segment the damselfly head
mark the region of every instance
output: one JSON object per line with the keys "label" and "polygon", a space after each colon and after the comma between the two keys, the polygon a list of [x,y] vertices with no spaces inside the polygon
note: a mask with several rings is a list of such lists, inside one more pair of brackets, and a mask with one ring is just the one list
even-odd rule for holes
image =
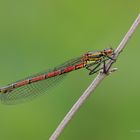
{"label": "damselfly head", "polygon": [[112,56],[114,54],[114,50],[111,48],[107,49],[106,48],[103,52],[104,54],[108,56]]}

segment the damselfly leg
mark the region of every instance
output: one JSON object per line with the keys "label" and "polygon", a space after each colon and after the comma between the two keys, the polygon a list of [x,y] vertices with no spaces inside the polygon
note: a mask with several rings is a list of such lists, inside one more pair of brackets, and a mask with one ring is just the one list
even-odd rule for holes
{"label": "damselfly leg", "polygon": [[102,61],[100,60],[93,62],[89,64],[86,64],[86,69],[91,71],[92,69],[93,71],[92,66],[93,66],[100,63]]}
{"label": "damselfly leg", "polygon": [[90,69],[89,75],[91,75],[98,72],[98,71],[102,69],[103,68],[96,69],[103,63],[101,62],[99,63],[91,70]]}
{"label": "damselfly leg", "polygon": [[[113,60],[115,60],[111,57],[107,57],[106,59],[106,57],[101,60],[91,63],[86,66],[86,69],[90,70],[89,75],[93,75],[92,74],[96,73],[102,69],[104,74],[105,72],[107,75],[108,70],[106,68],[106,61],[110,59]],[[103,67],[100,67],[101,64],[103,64]],[[93,69],[92,66],[95,66]],[[99,69],[98,70],[98,68],[99,68]]]}

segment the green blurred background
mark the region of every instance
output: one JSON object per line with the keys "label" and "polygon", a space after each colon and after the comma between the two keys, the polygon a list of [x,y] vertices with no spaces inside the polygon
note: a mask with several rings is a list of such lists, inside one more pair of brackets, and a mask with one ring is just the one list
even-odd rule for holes
{"label": "green blurred background", "polygon": [[[62,0],[7,0],[0,0],[0,62],[1,66],[0,71],[0,85],[2,86],[48,68],[56,66],[70,59],[78,56],[90,50],[100,50],[111,46],[115,49],[137,16],[140,10],[140,0],[135,0],[131,1],[123,0],[114,1],[108,0],[103,1],[97,0],[84,0],[78,1],[72,0],[68,1]],[[94,93],[81,108],[59,138],[61,140],[140,140],[140,73],[139,75],[140,67],[140,54],[140,27],[138,29],[132,38],[114,66],[119,70],[104,80]],[[91,82],[95,76],[88,76],[88,71],[84,70],[78,70],[68,75],[63,82],[43,96],[31,102],[11,106],[0,104],[0,140],[48,140],[50,136],[65,115],[72,106]]]}

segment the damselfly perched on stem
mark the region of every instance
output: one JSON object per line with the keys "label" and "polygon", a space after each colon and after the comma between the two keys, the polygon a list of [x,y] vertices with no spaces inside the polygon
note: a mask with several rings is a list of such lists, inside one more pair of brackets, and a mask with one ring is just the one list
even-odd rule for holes
{"label": "damselfly perched on stem", "polygon": [[[105,65],[105,62],[110,59],[112,60],[112,57],[114,53],[113,49],[109,48],[111,49],[107,49],[100,51],[92,52],[88,52],[83,55],[82,56],[75,59],[70,60],[59,66],[54,68],[55,69],[48,70],[44,72],[39,73],[16,82],[8,85],[4,87],[0,88],[0,99],[3,103],[8,104],[13,104],[22,102],[28,100],[33,99],[33,98],[43,94],[46,91],[59,82],[66,74],[66,73],[83,68],[85,68],[90,71],[89,74],[90,75],[91,75],[97,72],[102,69],[103,69],[103,72],[107,72]],[[103,65],[104,66],[100,67],[102,63]]]}

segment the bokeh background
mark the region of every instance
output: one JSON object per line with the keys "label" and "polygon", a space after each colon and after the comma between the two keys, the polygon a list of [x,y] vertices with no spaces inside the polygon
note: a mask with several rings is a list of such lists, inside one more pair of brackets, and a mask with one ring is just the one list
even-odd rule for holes
{"label": "bokeh background", "polygon": [[[126,1],[119,0],[115,1],[107,0],[103,1],[97,0],[69,0],[71,1],[60,0],[1,0],[0,4],[0,85],[3,86],[20,79],[48,68],[56,66],[72,58],[79,56],[84,53],[91,50],[101,50],[110,47],[116,48],[119,43],[137,16],[140,11],[140,0]],[[140,61],[140,27],[139,27],[114,66],[118,68],[118,71],[106,78],[92,95],[88,99],[78,112],[59,138],[61,140],[140,140]],[[65,115],[72,106],[91,82],[95,76],[89,76],[87,70],[78,70],[67,75],[64,81],[43,96],[32,101],[23,104],[11,105],[13,106],[0,104],[0,140],[48,140],[50,136]]]}

